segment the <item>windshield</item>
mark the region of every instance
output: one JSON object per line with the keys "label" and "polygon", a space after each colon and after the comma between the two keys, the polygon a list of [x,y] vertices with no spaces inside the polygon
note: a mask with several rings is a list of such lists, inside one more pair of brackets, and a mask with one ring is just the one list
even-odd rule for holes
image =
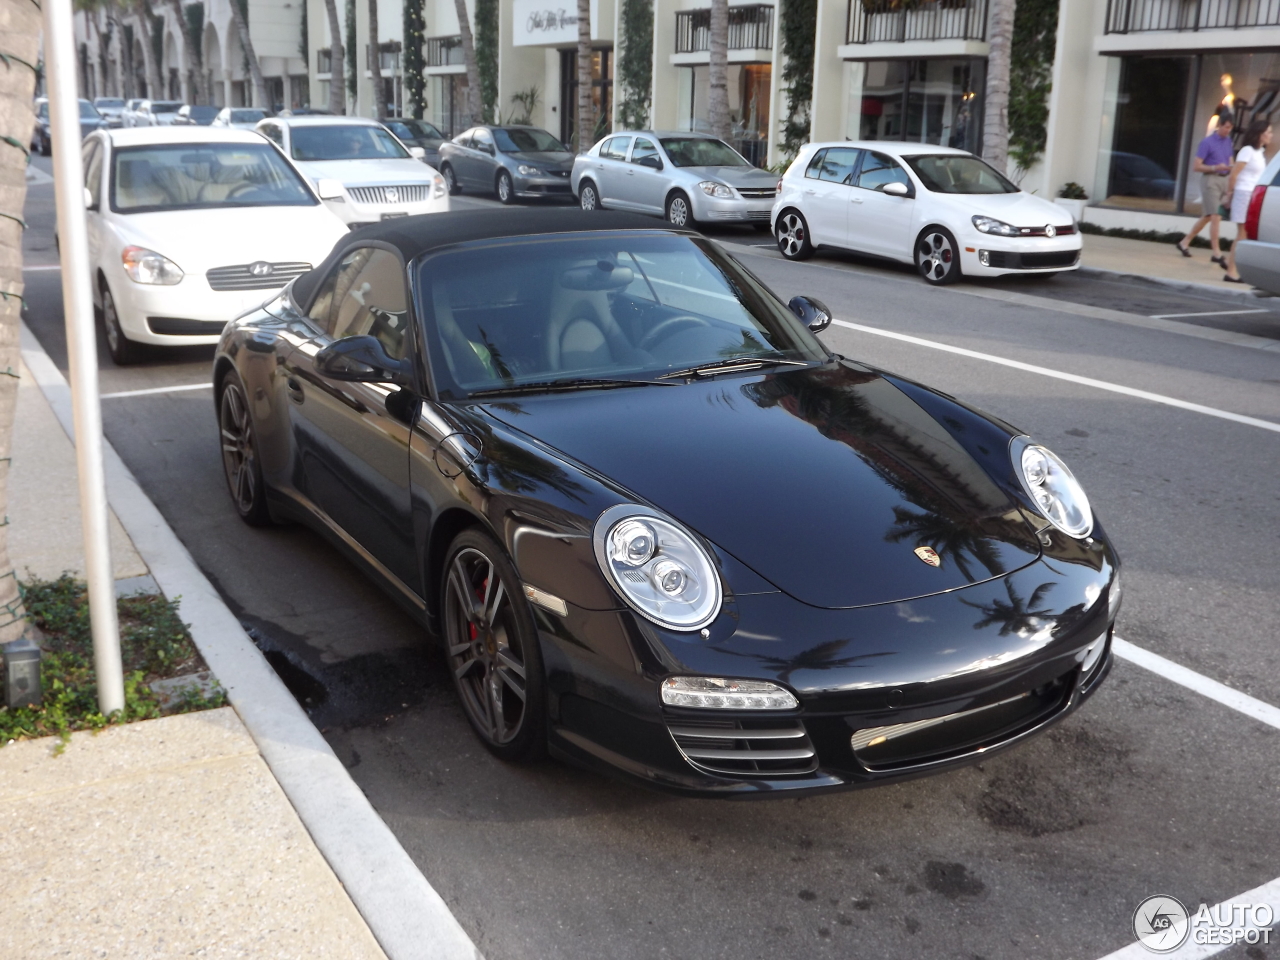
{"label": "windshield", "polygon": [[955,194],[1002,194],[1019,192],[1019,188],[982,160],[972,156],[954,155],[907,155],[902,158],[909,164],[928,190],[938,193]]}
{"label": "windshield", "polygon": [[101,116],[97,109],[92,104],[87,101],[81,100],[79,103],[79,110],[80,118],[84,119],[91,118],[98,118]]}
{"label": "windshield", "polygon": [[121,148],[114,153],[111,183],[111,209],[124,213],[239,206],[311,206],[318,202],[294,169],[269,144],[242,144],[182,144]]}
{"label": "windshield", "polygon": [[213,120],[219,112],[219,108],[210,106],[192,106],[188,114],[191,119],[202,123],[206,123]]}
{"label": "windshield", "polygon": [[172,113],[177,112],[182,105],[180,102],[174,101],[170,102],[151,102],[151,113]]}
{"label": "windshield", "polygon": [[316,161],[366,159],[401,159],[410,156],[393,136],[380,126],[352,125],[324,125],[320,126],[296,126],[292,128],[292,157],[301,161]]}
{"label": "windshield", "polygon": [[496,128],[492,131],[499,149],[506,153],[529,152],[568,152],[567,148],[557,139],[546,131],[534,128],[524,129],[506,129]]}
{"label": "windshield", "polygon": [[235,109],[230,111],[230,122],[235,123],[255,123],[267,117],[266,111],[254,109]]}
{"label": "windshield", "polygon": [[100,109],[119,109],[124,107],[124,100],[116,98],[98,98],[93,103]]}
{"label": "windshield", "polygon": [[462,399],[474,393],[580,378],[650,379],[672,372],[740,357],[807,362],[826,360],[826,350],[789,310],[739,266],[704,239],[667,234],[621,233],[527,237],[475,245],[431,256],[418,267],[420,298],[435,379],[443,399]]}
{"label": "windshield", "polygon": [[397,136],[404,140],[419,139],[445,139],[444,135],[429,122],[418,120],[390,120],[385,123]]}
{"label": "windshield", "polygon": [[708,138],[661,138],[661,143],[674,165],[678,167],[721,166],[751,166],[748,162],[729,146],[720,140]]}

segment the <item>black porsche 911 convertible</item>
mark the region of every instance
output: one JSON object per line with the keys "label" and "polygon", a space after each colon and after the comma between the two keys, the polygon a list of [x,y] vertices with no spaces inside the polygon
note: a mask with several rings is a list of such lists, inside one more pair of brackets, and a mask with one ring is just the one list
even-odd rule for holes
{"label": "black porsche 911 convertible", "polygon": [[674,792],[749,797],[873,784],[945,769],[1023,740],[1068,714],[1096,690],[1111,666],[1110,637],[1120,599],[1117,558],[1063,460],[1013,427],[919,384],[832,353],[815,336],[832,318],[821,302],[799,296],[787,305],[717,245],[692,232],[626,214],[503,210],[399,219],[350,233],[323,264],[226,329],[213,368],[226,478],[239,514],[252,525],[291,519],[314,525],[441,639],[465,715],[485,746],[504,760],[551,754]]}

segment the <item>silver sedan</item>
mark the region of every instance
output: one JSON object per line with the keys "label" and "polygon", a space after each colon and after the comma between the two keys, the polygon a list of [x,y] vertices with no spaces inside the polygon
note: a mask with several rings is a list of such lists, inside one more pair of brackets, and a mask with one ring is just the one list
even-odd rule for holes
{"label": "silver sedan", "polygon": [[573,190],[584,210],[606,207],[661,215],[676,226],[691,226],[695,221],[751,223],[768,230],[778,177],[752,165],[729,145],[714,137],[688,132],[622,131],[604,139],[575,159],[571,178]]}

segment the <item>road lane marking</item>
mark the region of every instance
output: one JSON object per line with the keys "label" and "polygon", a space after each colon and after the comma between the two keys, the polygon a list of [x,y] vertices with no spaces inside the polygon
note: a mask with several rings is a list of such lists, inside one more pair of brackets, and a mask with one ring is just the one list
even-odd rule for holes
{"label": "road lane marking", "polygon": [[1235,413],[1138,389],[1022,362],[922,338],[841,320],[832,320],[833,324],[854,330],[988,362],[1052,378],[1170,406],[1275,432],[1280,434],[1280,423]]}
{"label": "road lane marking", "polygon": [[191,384],[123,391],[101,394],[99,399],[111,399],[185,391],[212,388],[212,383],[205,383]]}
{"label": "road lane marking", "polygon": [[23,272],[61,271],[61,266],[58,264],[47,264],[45,265],[32,265],[23,267]]}
{"label": "road lane marking", "polygon": [[1258,307],[1253,309],[1229,310],[1222,310],[1188,313],[1184,313],[1161,315],[1150,315],[1150,319],[1172,319],[1190,317],[1221,316],[1266,313],[1272,312]]}
{"label": "road lane marking", "polygon": [[1172,682],[1185,687],[1274,728],[1280,729],[1280,708],[1264,702],[1120,638],[1113,637],[1113,651],[1116,656],[1131,662]]}

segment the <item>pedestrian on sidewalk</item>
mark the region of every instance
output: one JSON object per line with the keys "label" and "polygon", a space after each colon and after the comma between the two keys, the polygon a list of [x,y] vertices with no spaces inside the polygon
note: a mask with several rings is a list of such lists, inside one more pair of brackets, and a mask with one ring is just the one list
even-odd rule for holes
{"label": "pedestrian on sidewalk", "polygon": [[1230,112],[1224,109],[1218,112],[1218,122],[1215,129],[1200,142],[1195,155],[1193,171],[1201,174],[1201,198],[1202,214],[1182,240],[1175,245],[1184,257],[1192,257],[1189,247],[1191,242],[1207,224],[1210,228],[1211,261],[1227,268],[1227,263],[1220,248],[1221,207],[1230,202],[1230,194],[1227,190],[1227,180],[1232,166],[1233,152],[1232,135],[1234,128],[1234,118]]}
{"label": "pedestrian on sidewalk", "polygon": [[1236,252],[1239,241],[1246,237],[1246,221],[1248,209],[1254,188],[1258,183],[1267,165],[1266,149],[1273,139],[1272,126],[1265,120],[1255,120],[1248,128],[1244,139],[1245,143],[1236,157],[1229,179],[1229,194],[1231,201],[1231,221],[1237,225],[1237,234],[1231,245],[1224,280],[1239,283],[1244,282],[1236,270]]}

